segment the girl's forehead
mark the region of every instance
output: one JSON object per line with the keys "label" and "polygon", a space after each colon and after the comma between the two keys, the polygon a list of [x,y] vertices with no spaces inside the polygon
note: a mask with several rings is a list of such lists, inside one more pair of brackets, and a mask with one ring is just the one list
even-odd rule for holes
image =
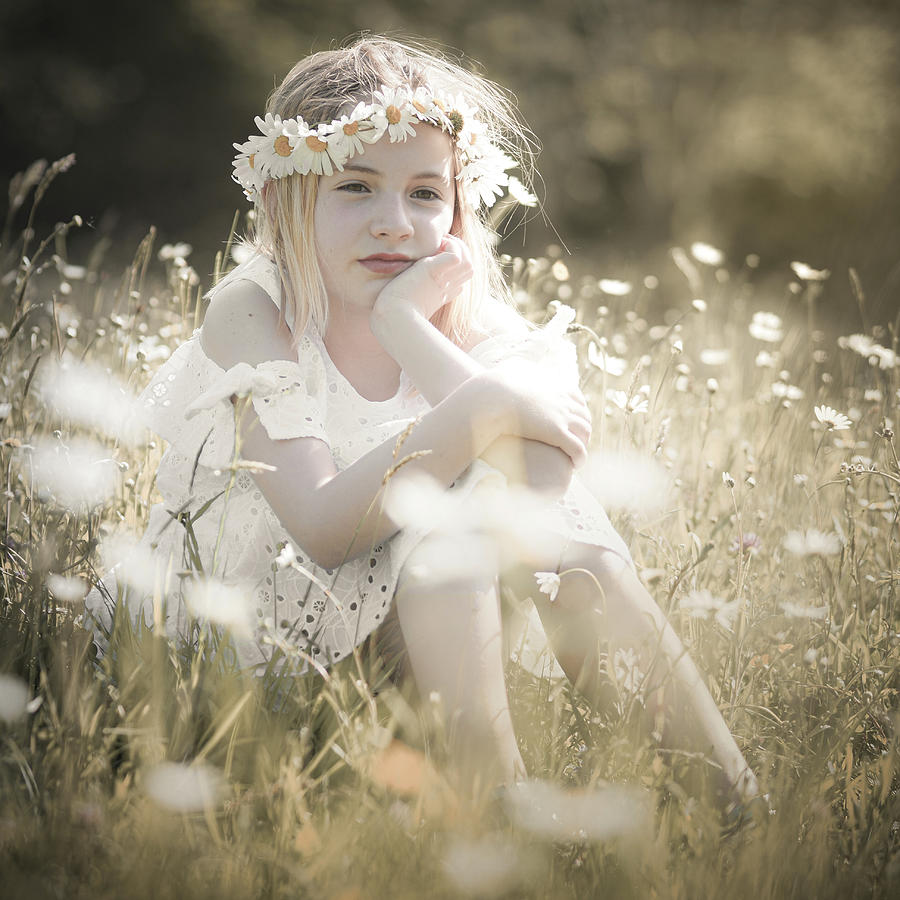
{"label": "girl's forehead", "polygon": [[416,123],[416,137],[409,137],[404,141],[391,142],[385,138],[373,144],[366,145],[363,153],[355,155],[345,164],[346,169],[362,168],[373,169],[380,172],[407,172],[411,175],[432,172],[446,177],[454,168],[454,152],[452,140],[448,134],[427,123]]}

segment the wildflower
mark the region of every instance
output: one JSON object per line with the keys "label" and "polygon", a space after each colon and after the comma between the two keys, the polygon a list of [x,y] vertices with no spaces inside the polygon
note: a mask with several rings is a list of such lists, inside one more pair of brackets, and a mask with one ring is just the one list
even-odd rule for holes
{"label": "wildflower", "polygon": [[787,534],[784,540],[784,547],[793,554],[798,556],[815,555],[833,555],[841,552],[842,546],[841,538],[834,532],[821,532],[815,529],[809,529],[805,532],[792,531]]}
{"label": "wildflower", "polygon": [[32,462],[35,481],[39,489],[51,495],[60,506],[71,509],[84,504],[90,507],[100,505],[112,496],[116,489],[118,468],[103,446],[89,439],[77,438],[69,441],[68,445],[47,439],[37,442],[32,452]]}
{"label": "wildflower", "polygon": [[[594,451],[580,473],[591,491],[607,509],[622,509],[637,512],[647,512],[658,509],[664,503],[669,492],[671,479],[659,463],[636,453]],[[661,429],[660,436],[664,439]]]}
{"label": "wildflower", "polygon": [[158,252],[158,258],[162,261],[170,261],[179,258],[185,258],[191,254],[193,249],[192,245],[184,242],[173,244],[164,244]]}
{"label": "wildflower", "polygon": [[707,310],[707,303],[703,299],[697,298],[692,301],[692,307],[696,312],[702,313]]}
{"label": "wildflower", "polygon": [[732,553],[737,553],[739,549],[751,555],[757,555],[762,547],[762,540],[755,532],[746,532],[742,534],[740,542],[736,537],[729,546]]}
{"label": "wildflower", "polygon": [[791,261],[790,266],[798,278],[806,282],[817,281],[826,281],[830,276],[830,270],[825,269],[819,270],[813,268],[802,262],[796,261]]}
{"label": "wildflower", "polygon": [[75,603],[81,600],[87,592],[87,587],[84,579],[77,577],[69,577],[57,574],[49,574],[46,579],[46,586],[57,600],[61,602]]}
{"label": "wildflower", "polygon": [[735,481],[731,474],[727,471],[722,471],[722,479],[723,483],[727,488],[732,489],[735,487]]}
{"label": "wildflower", "polygon": [[718,392],[719,388],[719,384],[716,378],[708,378],[706,382],[706,389],[710,394],[714,394]]}
{"label": "wildflower", "polygon": [[558,573],[552,572],[536,572],[534,573],[540,592],[548,595],[550,604],[555,602],[560,588],[560,577]]}
{"label": "wildflower", "polygon": [[551,267],[551,272],[554,278],[558,281],[567,281],[570,276],[569,271],[565,264],[560,260],[556,260]]}
{"label": "wildflower", "polygon": [[802,618],[820,620],[825,618],[828,612],[828,606],[814,607],[801,604],[786,600],[780,603],[783,614],[790,618]]}
{"label": "wildflower", "polygon": [[769,343],[778,343],[783,339],[782,320],[778,316],[769,312],[759,311],[754,313],[748,329],[751,336],[758,340]]}
{"label": "wildflower", "polygon": [[801,487],[806,485],[808,481],[808,475],[801,473],[794,473],[793,480],[796,485]]}
{"label": "wildflower", "polygon": [[146,775],[144,781],[144,788],[147,794],[160,805],[170,810],[178,812],[197,812],[217,806],[225,792],[225,780],[217,768],[204,764],[188,765],[171,762],[164,762],[153,767]]}
{"label": "wildflower", "polygon": [[763,350],[758,353],[755,359],[755,365],[759,368],[774,368],[777,364],[777,359],[773,354]]}
{"label": "wildflower", "polygon": [[0,721],[11,723],[21,718],[26,714],[28,706],[28,688],[24,681],[17,677],[5,674],[0,674]]}
{"label": "wildflower", "polygon": [[598,285],[601,291],[612,296],[624,296],[628,294],[632,291],[632,284],[626,281],[611,279],[600,279]]}
{"label": "wildflower", "polygon": [[297,555],[295,550],[291,544],[288,541],[280,551],[275,561],[278,568],[283,569],[290,567],[297,559]]}
{"label": "wildflower", "polygon": [[724,262],[725,256],[723,252],[712,245],[702,242],[693,242],[690,249],[692,256],[698,261],[710,266],[719,266]]}
{"label": "wildflower", "polygon": [[207,620],[240,633],[248,633],[251,629],[251,623],[248,592],[236,585],[210,578],[200,581],[195,581],[190,584],[185,592],[187,605],[193,615],[199,619]]}
{"label": "wildflower", "polygon": [[634,833],[647,825],[650,811],[647,797],[636,789],[617,786],[573,792],[549,783],[536,781],[514,783],[505,794],[507,810],[513,822],[528,831],[551,840],[564,841],[605,840]]}
{"label": "wildflower", "polygon": [[671,342],[671,351],[673,355],[677,355],[683,353],[683,341],[679,338],[677,338]]}
{"label": "wildflower", "polygon": [[726,364],[729,360],[732,352],[726,348],[718,349],[708,348],[702,350],[700,354],[700,360],[704,365],[713,366],[720,366]]}
{"label": "wildflower", "polygon": [[864,392],[864,400],[868,402],[880,403],[882,401],[883,397],[882,393],[880,389],[874,388],[876,389],[866,389]]}
{"label": "wildflower", "polygon": [[837,431],[849,429],[853,423],[847,416],[828,406],[823,405],[814,407],[815,415],[819,423],[825,426],[828,431]]}
{"label": "wildflower", "polygon": [[779,380],[773,383],[771,387],[772,395],[777,398],[786,399],[794,401],[804,398],[804,391],[798,387]]}
{"label": "wildflower", "polygon": [[0,422],[4,421],[8,418],[11,413],[12,409],[12,403],[4,402],[0,404]]}

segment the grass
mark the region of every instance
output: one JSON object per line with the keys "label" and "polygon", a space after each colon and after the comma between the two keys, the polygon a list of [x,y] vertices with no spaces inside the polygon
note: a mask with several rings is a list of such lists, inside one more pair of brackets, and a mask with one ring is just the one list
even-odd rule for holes
{"label": "grass", "polygon": [[[663,503],[610,510],[648,584],[688,644],[737,739],[771,795],[776,812],[755,829],[722,839],[717,811],[696,784],[697,760],[665,752],[638,728],[637,700],[621,678],[610,708],[593,712],[567,684],[511,660],[508,675],[512,710],[530,771],[561,790],[550,799],[558,818],[534,825],[489,799],[473,810],[456,803],[442,755],[442,733],[429,703],[419,710],[380,677],[372,659],[345,660],[327,674],[253,679],[230,665],[226,640],[198,629],[194,648],[177,648],[158,635],[120,633],[113,652],[99,663],[80,623],[80,596],[98,573],[100,543],[113,529],[141,533],[154,498],[153,477],[163,446],[146,432],[131,440],[111,426],[84,425],[49,403],[41,374],[62,356],[108,369],[108,376],[137,391],[161,358],[198,324],[202,284],[175,248],[156,253],[152,230],[119,280],[105,276],[100,251],[80,267],[67,260],[66,237],[77,217],[44,240],[13,227],[71,161],[17,175],[0,252],[2,463],[7,511],[2,520],[0,644],[0,850],[6,897],[453,897],[461,895],[531,897],[797,897],[894,896],[900,883],[897,711],[900,475],[892,430],[900,404],[896,326],[870,326],[867,339],[829,336],[815,317],[824,280],[785,277],[780,299],[755,283],[756,261],[718,262],[710,248],[672,252],[674,279],[631,286],[572,276],[552,251],[546,259],[507,261],[522,308],[538,322],[557,299],[579,310],[576,341],[595,418],[597,450],[624,452],[667,473]],[[70,460],[77,436],[95,441],[100,460],[82,470],[54,482],[42,459]],[[587,808],[607,830],[572,840],[552,830]],[[840,431],[818,421],[824,404],[850,416],[853,425]],[[590,363],[599,342],[621,363],[618,376]],[[646,469],[638,467],[627,492],[639,498]],[[98,471],[100,500],[83,500]],[[864,315],[864,290],[854,275],[851,286]],[[618,822],[609,815],[620,798],[629,814]]]}

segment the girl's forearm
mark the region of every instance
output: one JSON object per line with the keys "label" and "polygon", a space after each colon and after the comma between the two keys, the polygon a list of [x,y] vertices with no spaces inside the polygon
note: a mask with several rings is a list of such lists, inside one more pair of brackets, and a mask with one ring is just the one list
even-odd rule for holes
{"label": "girl's forearm", "polygon": [[[406,374],[430,404],[435,405],[467,380],[483,371],[484,367],[440,332],[413,306],[380,308],[377,303],[370,320],[373,333],[385,349],[401,366]],[[565,492],[571,480],[573,468],[570,458],[558,447],[508,434],[499,437],[480,455],[490,464],[503,472],[514,482],[525,484],[543,493],[558,496]]]}
{"label": "girl's forearm", "polygon": [[[391,440],[373,449],[344,470],[324,479],[302,498],[297,497],[295,475],[298,460],[290,455],[289,442],[272,442],[259,436],[262,429],[253,426],[243,438],[242,455],[274,465],[277,471],[260,473],[255,476],[282,525],[319,566],[329,569],[359,555],[392,535],[399,527],[382,510],[383,492],[415,471],[426,473],[447,487],[455,479],[508,428],[503,400],[487,379],[471,379],[450,394],[416,423],[398,451]],[[260,443],[254,448],[255,435]]]}

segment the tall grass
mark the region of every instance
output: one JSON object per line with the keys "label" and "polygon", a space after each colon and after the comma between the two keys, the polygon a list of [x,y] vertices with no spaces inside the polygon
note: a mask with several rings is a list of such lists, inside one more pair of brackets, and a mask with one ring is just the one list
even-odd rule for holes
{"label": "tall grass", "polygon": [[[0,257],[0,403],[5,514],[0,521],[3,592],[0,612],[0,845],[5,897],[451,897],[460,895],[542,897],[799,897],[895,895],[900,883],[897,714],[900,476],[893,432],[900,404],[896,323],[835,341],[816,318],[818,297],[825,286],[866,309],[862,284],[799,267],[785,275],[781,297],[756,287],[756,258],[730,263],[706,245],[672,252],[674,279],[627,282],[572,276],[557,257],[506,260],[522,309],[539,322],[555,300],[579,311],[573,330],[595,419],[595,448],[628,459],[611,512],[649,587],[681,633],[776,810],[756,827],[722,838],[719,813],[694,780],[703,760],[666,751],[639,728],[639,697],[610,660],[614,702],[593,711],[570,686],[516,654],[507,674],[514,717],[530,773],[560,790],[532,803],[532,819],[490,796],[474,809],[458,801],[443,756],[443,736],[431,701],[418,705],[381,675],[377,660],[363,654],[319,675],[250,677],[233,666],[225,639],[177,647],[158,634],[121,631],[112,651],[100,660],[82,624],[81,598],[99,573],[101,542],[112,532],[141,533],[154,498],[153,476],[163,448],[153,435],[87,419],[53,403],[41,377],[59,362],[102,367],[114,390],[126,398],[200,322],[203,281],[187,263],[187,246],[156,248],[151,230],[120,279],[107,274],[100,251],[79,265],[67,258],[66,237],[78,216],[41,239],[32,232],[33,212],[52,180],[72,163],[38,164],[13,179]],[[668,476],[651,504],[642,488],[650,463]],[[233,263],[227,248],[213,266],[217,273]]]}

